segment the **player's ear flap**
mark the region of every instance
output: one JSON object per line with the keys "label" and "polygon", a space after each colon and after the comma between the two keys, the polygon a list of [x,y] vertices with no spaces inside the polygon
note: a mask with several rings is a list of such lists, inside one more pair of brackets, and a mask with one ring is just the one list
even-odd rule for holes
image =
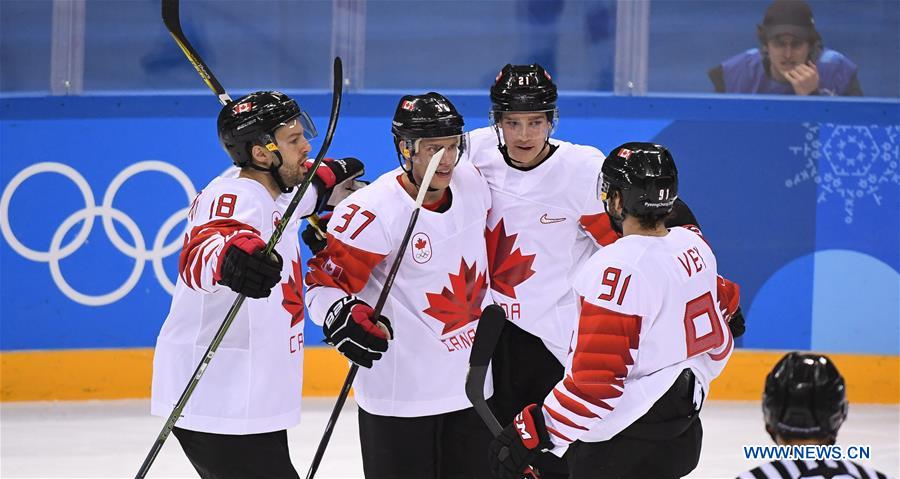
{"label": "player's ear flap", "polygon": [[408,146],[408,142],[405,140],[400,140],[400,149],[401,153],[404,157],[405,158],[409,159],[411,156],[411,152]]}

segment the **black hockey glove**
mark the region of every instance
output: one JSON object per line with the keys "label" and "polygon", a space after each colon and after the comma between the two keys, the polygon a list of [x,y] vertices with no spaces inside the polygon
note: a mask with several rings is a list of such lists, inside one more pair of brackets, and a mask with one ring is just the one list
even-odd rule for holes
{"label": "black hockey glove", "polygon": [[[317,254],[327,246],[327,238],[322,234],[310,223],[305,228],[301,233],[301,239],[309,248],[313,255]],[[327,233],[327,225],[332,215],[330,212],[319,217],[318,221],[319,229],[321,229],[322,233]]]}
{"label": "black hockey glove", "polygon": [[218,283],[226,286],[236,292],[251,298],[261,298],[269,296],[272,288],[281,281],[281,275],[283,260],[274,249],[268,257],[264,253],[266,243],[259,237],[251,233],[241,233],[230,239],[223,247],[214,279]]}
{"label": "black hockey glove", "polygon": [[374,361],[380,359],[388,347],[388,341],[394,336],[389,320],[383,316],[372,318],[374,311],[367,303],[348,295],[334,303],[327,312],[323,327],[326,342],[335,347],[347,358],[362,367],[371,368]]}
{"label": "black hockey glove", "polygon": [[746,329],[744,317],[742,311],[739,306],[728,322],[728,325],[734,338],[739,338],[744,334]]}
{"label": "black hockey glove", "polygon": [[489,462],[492,473],[495,478],[508,479],[519,479],[523,477],[539,477],[529,465],[535,460],[540,453],[553,447],[549,434],[546,428],[542,411],[540,406],[533,404],[525,407],[503,431],[489,444]]}
{"label": "black hockey glove", "polygon": [[[336,205],[354,191],[364,186],[365,182],[354,180],[364,174],[364,164],[359,160],[352,157],[337,159],[325,158],[317,170],[312,182],[318,193],[318,199],[315,211],[317,213],[328,210],[333,210]],[[307,167],[311,167],[313,162],[307,162]]]}

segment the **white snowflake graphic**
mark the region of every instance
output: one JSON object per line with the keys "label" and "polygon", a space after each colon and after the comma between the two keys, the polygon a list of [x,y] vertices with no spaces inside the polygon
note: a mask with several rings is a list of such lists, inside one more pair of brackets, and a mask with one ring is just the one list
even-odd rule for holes
{"label": "white snowflake graphic", "polygon": [[843,125],[828,123],[802,123],[806,131],[803,145],[787,147],[793,154],[805,159],[804,169],[785,181],[786,188],[790,188],[811,180],[818,186],[817,203],[824,203],[835,197],[842,200],[845,224],[853,223],[854,209],[858,200],[869,199],[877,206],[882,206],[884,188],[900,185],[900,174],[897,169],[900,158],[900,145],[897,140],[900,126],[869,125]]}

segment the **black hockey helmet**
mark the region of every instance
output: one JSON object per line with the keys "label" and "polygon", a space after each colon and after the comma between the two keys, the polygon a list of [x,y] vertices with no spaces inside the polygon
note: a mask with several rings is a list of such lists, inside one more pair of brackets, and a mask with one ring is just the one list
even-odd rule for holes
{"label": "black hockey helmet", "polygon": [[251,149],[253,145],[266,146],[270,143],[274,144],[274,130],[297,118],[304,129],[304,136],[308,139],[314,138],[317,134],[316,128],[307,113],[302,110],[296,101],[284,94],[277,91],[256,91],[224,106],[218,115],[217,126],[220,141],[236,166],[242,167],[252,163]]}
{"label": "black hockey helmet", "polygon": [[540,64],[520,65],[506,64],[497,76],[493,85],[490,90],[490,96],[492,104],[492,112],[556,112],[557,108],[556,102],[558,97],[557,88],[548,72]]}
{"label": "black hockey helmet", "polygon": [[463,118],[449,99],[436,92],[430,92],[423,95],[405,95],[400,99],[393,118],[391,131],[394,137],[394,143],[401,165],[405,168],[405,158],[410,158],[415,155],[419,140],[426,138],[440,138],[456,136],[460,136],[459,156],[464,151],[465,145],[463,133],[464,122]]}
{"label": "black hockey helmet", "polygon": [[774,440],[776,435],[789,439],[812,438],[824,438],[834,443],[837,433],[847,416],[848,404],[844,379],[830,359],[823,355],[791,352],[780,360],[766,378],[762,407],[767,430]]}
{"label": "black hockey helmet", "polygon": [[436,92],[430,92],[423,95],[406,95],[401,98],[396,109],[392,122],[392,132],[397,138],[411,140],[425,138],[435,138],[462,135],[464,123],[463,118],[449,99]]}
{"label": "black hockey helmet", "polygon": [[629,142],[615,148],[604,161],[602,168],[602,190],[601,199],[606,203],[612,191],[620,191],[622,195],[622,202],[625,214],[641,215],[664,216],[670,213],[678,194],[678,174],[674,160],[667,148],[658,144],[639,142]]}

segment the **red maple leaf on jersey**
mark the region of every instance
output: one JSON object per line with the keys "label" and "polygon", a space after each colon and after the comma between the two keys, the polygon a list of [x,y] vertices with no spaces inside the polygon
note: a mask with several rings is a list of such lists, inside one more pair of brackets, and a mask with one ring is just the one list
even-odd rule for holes
{"label": "red maple leaf on jersey", "polygon": [[419,238],[416,242],[415,244],[415,248],[420,249],[421,249],[425,248],[426,244],[426,242],[423,238]]}
{"label": "red maple leaf on jersey", "polygon": [[423,312],[444,323],[442,335],[458,329],[479,318],[481,314],[481,305],[486,293],[486,275],[477,273],[475,263],[470,268],[467,263],[462,259],[459,274],[450,274],[450,288],[444,287],[441,293],[425,293],[430,307]]}
{"label": "red maple leaf on jersey", "polygon": [[502,218],[493,230],[487,227],[485,232],[487,247],[488,263],[491,280],[491,289],[512,298],[516,298],[515,287],[531,277],[536,272],[531,269],[535,255],[523,255],[520,248],[513,249],[516,241],[517,233],[507,236]]}
{"label": "red maple leaf on jersey", "polygon": [[291,260],[292,272],[287,282],[281,284],[283,292],[283,298],[282,305],[291,315],[291,327],[295,326],[304,319],[304,304],[302,296],[302,285],[294,278],[302,278],[298,252],[296,261]]}

